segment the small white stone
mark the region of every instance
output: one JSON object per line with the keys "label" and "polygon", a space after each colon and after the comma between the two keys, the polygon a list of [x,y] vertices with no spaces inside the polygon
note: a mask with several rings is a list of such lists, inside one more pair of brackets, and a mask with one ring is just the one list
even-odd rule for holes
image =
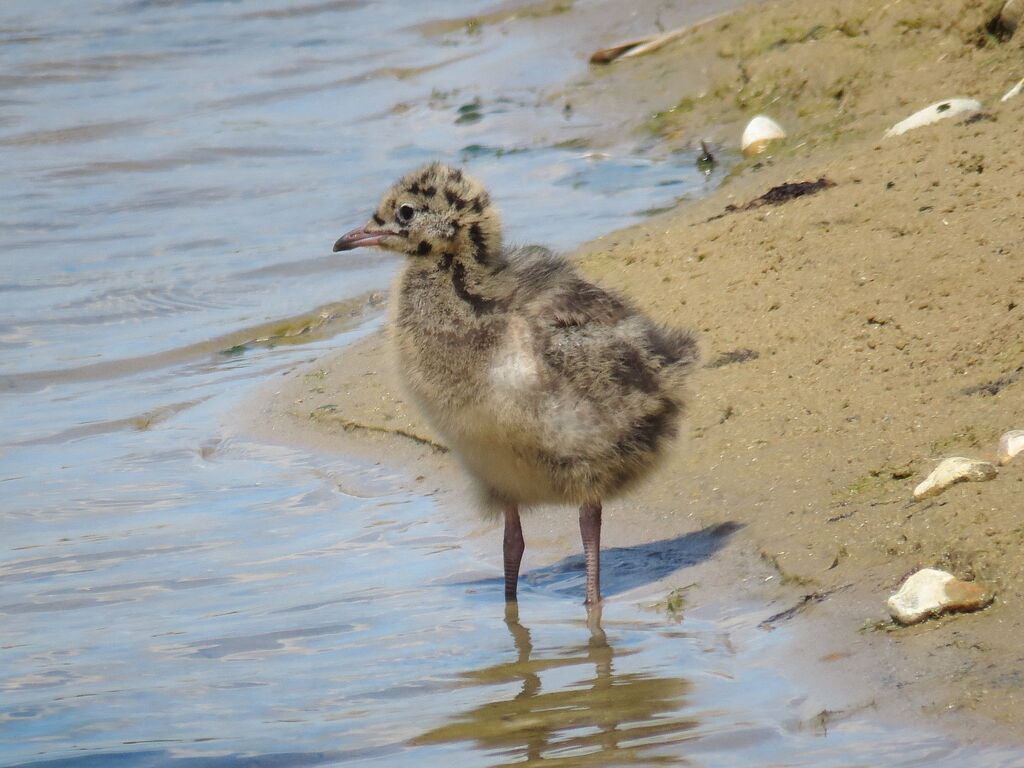
{"label": "small white stone", "polygon": [[943,460],[932,472],[929,476],[914,489],[913,495],[915,499],[919,500],[937,495],[956,483],[968,481],[984,481],[993,479],[998,473],[996,466],[992,463],[964,457],[952,457]]}
{"label": "small white stone", "polygon": [[756,115],[747,125],[742,135],[741,142],[741,148],[745,156],[753,156],[764,152],[770,142],[786,138],[786,132],[777,122],[764,115]]}
{"label": "small white stone", "polygon": [[998,460],[1001,465],[1004,465],[1024,450],[1024,430],[1013,430],[1003,434],[999,440],[998,451]]}
{"label": "small white stone", "polygon": [[979,112],[983,109],[983,105],[975,99],[955,98],[937,102],[923,109],[891,127],[885,134],[885,139],[900,135],[913,129],[952,117],[973,114]]}
{"label": "small white stone", "polygon": [[888,599],[887,605],[891,615],[896,621],[904,625],[917,623],[927,618],[951,611],[970,611],[984,607],[992,601],[992,593],[979,584],[960,580],[948,572],[930,568],[925,568],[914,573],[905,581],[898,591]]}

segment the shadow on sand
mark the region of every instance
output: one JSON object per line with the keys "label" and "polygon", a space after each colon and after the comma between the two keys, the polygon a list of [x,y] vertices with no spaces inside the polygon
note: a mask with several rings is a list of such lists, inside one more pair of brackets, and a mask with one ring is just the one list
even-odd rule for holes
{"label": "shadow on sand", "polygon": [[[734,533],[743,527],[741,523],[727,522],[708,527],[676,537],[628,547],[617,547],[601,549],[601,591],[604,598],[663,579],[678,569],[695,565],[707,560],[726,545]],[[564,558],[556,563],[522,573],[520,585],[520,600],[524,591],[534,591],[575,596],[585,594],[585,560],[581,553]],[[503,578],[490,578],[457,582],[458,586],[476,587],[501,591],[503,587]]]}

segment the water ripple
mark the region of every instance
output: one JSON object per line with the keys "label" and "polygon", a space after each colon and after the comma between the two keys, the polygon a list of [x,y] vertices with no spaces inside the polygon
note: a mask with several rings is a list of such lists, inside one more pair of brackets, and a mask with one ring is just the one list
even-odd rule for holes
{"label": "water ripple", "polygon": [[368,0],[326,0],[325,2],[296,5],[283,8],[273,8],[247,12],[236,17],[241,20],[264,19],[280,19],[313,16],[328,13],[335,13],[341,11],[348,11],[369,5]]}
{"label": "water ripple", "polygon": [[62,144],[77,144],[130,135],[138,132],[148,125],[150,121],[135,119],[81,124],[52,129],[37,130],[0,138],[0,146],[28,146]]}

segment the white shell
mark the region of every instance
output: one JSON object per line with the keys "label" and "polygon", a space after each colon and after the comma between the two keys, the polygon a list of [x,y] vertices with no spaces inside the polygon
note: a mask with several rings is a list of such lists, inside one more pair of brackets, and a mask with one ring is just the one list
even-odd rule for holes
{"label": "white shell", "polygon": [[977,100],[962,98],[955,98],[937,102],[915,113],[909,117],[891,127],[885,134],[885,138],[897,136],[919,127],[931,124],[952,117],[977,113],[983,109],[983,105]]}
{"label": "white shell", "polygon": [[786,138],[786,132],[777,122],[764,115],[756,115],[747,125],[742,135],[741,142],[741,149],[747,157],[762,153],[771,141],[782,139]]}
{"label": "white shell", "polygon": [[1001,102],[1005,102],[1021,94],[1024,89],[1024,78],[1023,78],[1004,95],[1000,99]]}
{"label": "white shell", "polygon": [[887,606],[892,617],[901,624],[912,624],[950,610],[975,610],[986,606],[992,599],[991,593],[975,582],[961,581],[948,572],[930,568],[926,568],[916,572],[907,579],[896,593],[888,599]]}
{"label": "white shell", "polygon": [[932,472],[927,478],[916,487],[913,493],[914,498],[918,500],[937,495],[956,483],[966,481],[983,481],[993,479],[997,474],[998,470],[992,463],[963,457],[952,457],[943,460]]}
{"label": "white shell", "polygon": [[1013,430],[1003,434],[999,440],[998,451],[998,460],[1000,464],[1004,465],[1024,450],[1024,430]]}

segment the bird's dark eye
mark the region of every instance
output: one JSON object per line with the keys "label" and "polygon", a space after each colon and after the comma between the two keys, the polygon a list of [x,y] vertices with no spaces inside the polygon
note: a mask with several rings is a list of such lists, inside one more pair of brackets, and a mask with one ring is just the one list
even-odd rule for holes
{"label": "bird's dark eye", "polygon": [[398,207],[396,214],[396,220],[403,225],[409,224],[416,212],[415,208],[411,205],[407,204],[403,204]]}

